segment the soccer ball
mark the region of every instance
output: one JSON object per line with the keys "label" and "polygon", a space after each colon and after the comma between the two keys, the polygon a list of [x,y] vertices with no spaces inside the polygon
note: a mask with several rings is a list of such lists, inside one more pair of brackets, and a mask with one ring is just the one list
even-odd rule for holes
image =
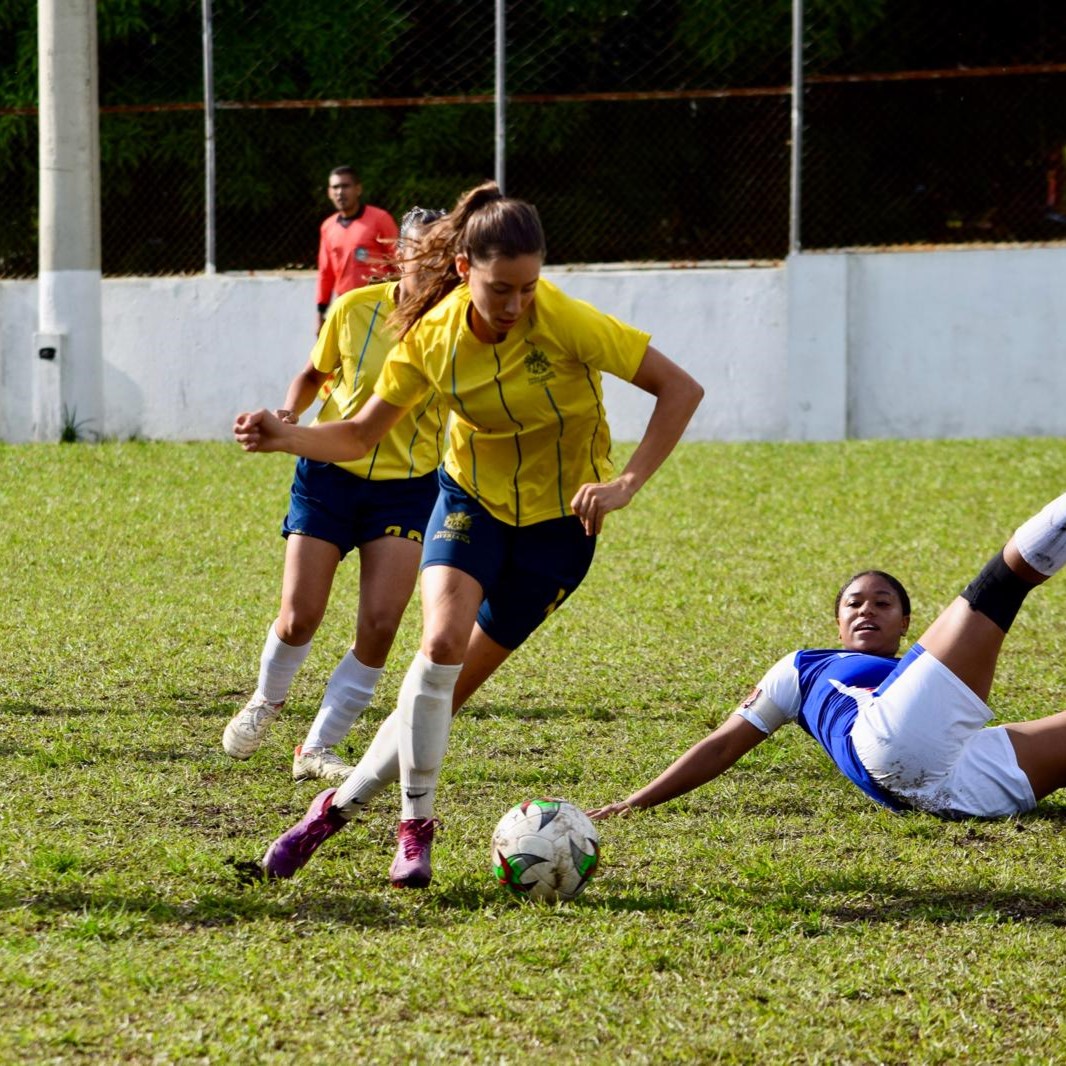
{"label": "soccer ball", "polygon": [[582,810],[563,800],[546,798],[526,801],[511,808],[496,825],[492,840],[492,858],[495,875],[503,886],[518,897],[550,902],[571,900],[582,892],[597,869],[599,862],[599,838],[594,825]]}

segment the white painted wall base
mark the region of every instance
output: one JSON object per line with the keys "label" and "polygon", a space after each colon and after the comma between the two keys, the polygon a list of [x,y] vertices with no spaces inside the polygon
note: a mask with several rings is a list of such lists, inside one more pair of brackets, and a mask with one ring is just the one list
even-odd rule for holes
{"label": "white painted wall base", "polygon": [[[1066,245],[1030,248],[961,249],[932,252],[802,254],[779,266],[749,268],[545,270],[563,289],[653,333],[653,343],[692,372],[707,390],[686,438],[727,441],[891,437],[967,437],[1066,434],[1066,302],[1059,293],[1066,270]],[[178,440],[227,439],[237,410],[280,404],[291,376],[304,364],[313,341],[313,276],[221,276],[159,279],[109,279],[102,281],[103,431],[107,436]],[[33,440],[37,282],[0,282],[0,439],[13,442]],[[620,442],[640,437],[651,401],[627,384],[610,381],[606,393],[613,434]]]}
{"label": "white painted wall base", "polygon": [[31,436],[38,441],[55,441],[65,421],[81,425],[87,436],[106,433],[101,344],[102,281],[100,270],[62,270],[42,273],[38,281],[38,313],[39,331],[35,333],[28,352],[33,368]]}

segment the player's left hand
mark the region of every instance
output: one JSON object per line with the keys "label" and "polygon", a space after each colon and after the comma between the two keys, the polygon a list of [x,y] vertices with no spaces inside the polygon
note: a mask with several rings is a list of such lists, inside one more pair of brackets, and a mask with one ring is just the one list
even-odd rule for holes
{"label": "player's left hand", "polygon": [[594,821],[606,820],[612,817],[619,816],[626,817],[635,812],[636,808],[632,807],[627,801],[621,801],[615,803],[606,805],[602,807],[588,810],[585,812],[590,819]]}
{"label": "player's left hand", "polygon": [[572,511],[581,519],[587,535],[596,535],[601,532],[606,515],[611,512],[626,507],[633,497],[634,491],[627,480],[621,479],[606,483],[587,483],[581,486],[571,502]]}

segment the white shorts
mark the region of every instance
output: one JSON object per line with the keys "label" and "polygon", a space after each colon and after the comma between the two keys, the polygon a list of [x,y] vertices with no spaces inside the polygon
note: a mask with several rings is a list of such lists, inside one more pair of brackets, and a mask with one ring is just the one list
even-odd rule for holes
{"label": "white shorts", "polygon": [[857,756],[878,785],[913,808],[946,817],[998,817],[1021,814],[1037,804],[1030,782],[1018,764],[1010,738],[1002,726],[986,727],[993,714],[982,700],[934,656],[923,651],[870,700],[863,700],[851,735]]}

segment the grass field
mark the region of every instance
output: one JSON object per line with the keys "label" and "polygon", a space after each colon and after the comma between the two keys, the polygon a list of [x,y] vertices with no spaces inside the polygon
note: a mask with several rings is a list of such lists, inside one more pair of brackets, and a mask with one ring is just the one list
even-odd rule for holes
{"label": "grass field", "polygon": [[[1063,488],[1066,440],[862,442],[816,445],[684,445],[626,512],[612,517],[587,584],[475,700],[455,725],[442,781],[433,887],[400,893],[387,886],[397,799],[390,793],[289,883],[243,883],[237,869],[302,813],[317,787],[292,784],[288,765],[333,665],[351,638],[357,563],[342,566],[329,613],[275,733],[252,761],[234,764],[219,749],[222,727],[254,685],[262,639],[277,607],[290,459],[246,456],[222,443],[0,447],[0,599],[7,622],[0,646],[0,1062],[65,1063],[1055,1063],[1066,1056],[1066,804],[1053,798],[1020,821],[953,823],[883,812],[847,783],[799,729],[783,730],[713,786],[650,812],[603,826],[603,874],[576,903],[547,909],[505,899],[491,877],[487,845],[495,820],[518,799],[553,793],[590,807],[622,797],[729,712],[770,664],[792,647],[833,643],[831,600],[841,581],[862,566],[889,568],[911,588],[917,634],[1022,519]],[[1066,580],[1034,594],[1012,631],[992,700],[1003,719],[1031,717],[1066,706]],[[413,604],[375,704],[350,737],[354,756],[386,712],[418,637]]]}

